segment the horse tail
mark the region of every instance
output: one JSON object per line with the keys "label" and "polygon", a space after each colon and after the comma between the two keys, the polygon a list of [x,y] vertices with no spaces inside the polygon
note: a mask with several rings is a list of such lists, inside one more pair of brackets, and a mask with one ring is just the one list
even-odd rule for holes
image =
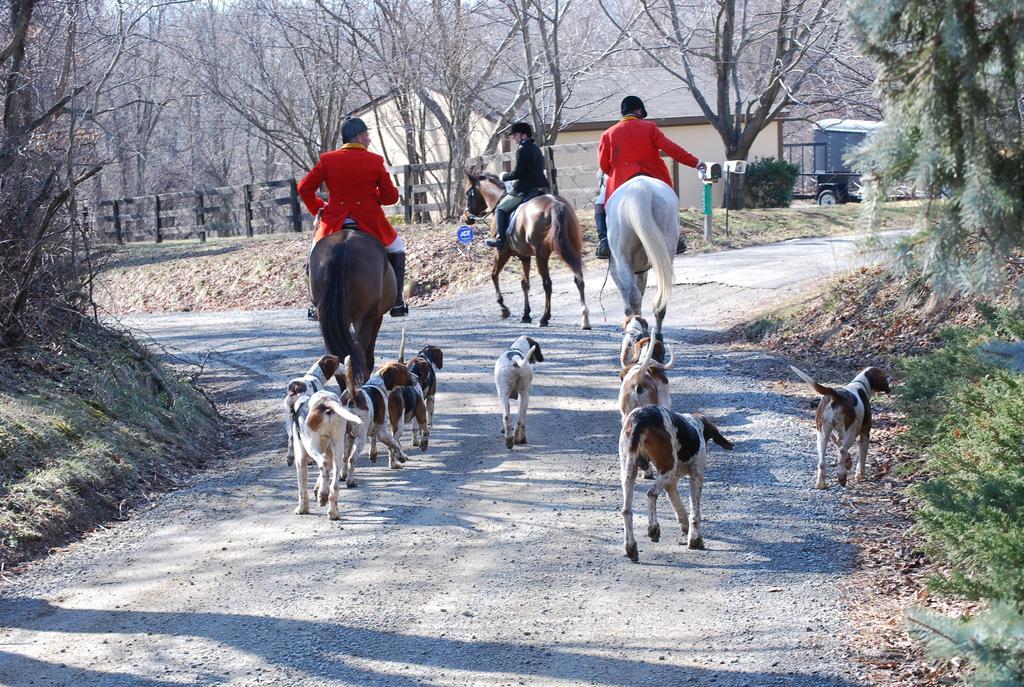
{"label": "horse tail", "polygon": [[344,243],[338,243],[333,247],[325,269],[324,289],[319,309],[319,322],[322,335],[329,352],[341,359],[351,358],[353,372],[357,380],[362,381],[368,378],[363,352],[354,339],[351,332],[351,323],[347,308],[348,297],[346,279],[350,273],[351,253],[349,247]]}
{"label": "horse tail", "polygon": [[658,292],[654,308],[656,313],[666,310],[669,302],[674,276],[672,251],[661,239],[653,209],[653,205],[657,199],[652,189],[645,185],[634,186],[639,193],[624,194],[622,201],[622,211],[641,243],[654,270],[658,288]]}
{"label": "horse tail", "polygon": [[582,271],[582,237],[578,221],[575,214],[565,201],[555,196],[554,205],[551,212],[551,225],[548,237],[549,248],[557,252],[572,271],[578,273]]}

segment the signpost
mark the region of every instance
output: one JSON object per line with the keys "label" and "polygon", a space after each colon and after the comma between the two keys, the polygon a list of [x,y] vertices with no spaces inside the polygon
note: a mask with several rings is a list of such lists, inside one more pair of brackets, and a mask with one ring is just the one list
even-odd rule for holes
{"label": "signpost", "polygon": [[473,227],[468,225],[461,225],[456,230],[456,238],[461,248],[468,248],[474,239],[475,233]]}

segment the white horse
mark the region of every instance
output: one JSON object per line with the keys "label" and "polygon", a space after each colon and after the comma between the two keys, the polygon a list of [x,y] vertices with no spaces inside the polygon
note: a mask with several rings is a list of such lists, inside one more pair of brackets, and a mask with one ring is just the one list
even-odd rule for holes
{"label": "white horse", "polygon": [[610,271],[625,303],[625,314],[640,316],[643,296],[647,281],[647,272],[653,267],[658,288],[654,306],[656,340],[662,340],[662,324],[666,313],[674,277],[673,258],[680,231],[678,197],[672,187],[660,180],[647,176],[635,176],[616,189],[606,206],[609,245],[611,254]]}

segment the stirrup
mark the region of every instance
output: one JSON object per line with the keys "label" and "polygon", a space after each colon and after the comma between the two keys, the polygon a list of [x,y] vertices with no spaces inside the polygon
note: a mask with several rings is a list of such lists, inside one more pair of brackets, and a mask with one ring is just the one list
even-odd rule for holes
{"label": "stirrup", "polygon": [[596,257],[599,259],[610,259],[610,250],[608,245],[607,240],[600,240],[596,249]]}
{"label": "stirrup", "polygon": [[501,250],[505,247],[505,241],[499,238],[495,238],[493,239],[487,239],[485,242],[487,246]]}
{"label": "stirrup", "polygon": [[390,316],[394,318],[399,317],[403,317],[408,315],[409,311],[408,305],[403,302],[398,304],[391,308],[390,312]]}

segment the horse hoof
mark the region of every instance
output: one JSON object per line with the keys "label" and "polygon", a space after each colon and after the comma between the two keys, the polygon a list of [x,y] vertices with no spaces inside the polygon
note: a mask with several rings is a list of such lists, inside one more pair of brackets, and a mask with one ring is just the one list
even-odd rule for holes
{"label": "horse hoof", "polygon": [[508,437],[507,435],[505,442],[508,449],[512,449],[514,445],[514,441],[510,434]]}
{"label": "horse hoof", "polygon": [[511,312],[507,308],[503,308],[501,312],[501,319],[508,319],[510,316]]}
{"label": "horse hoof", "polygon": [[639,559],[637,546],[635,543],[631,546],[626,546],[626,555],[633,563],[637,563]]}
{"label": "horse hoof", "polygon": [[549,321],[544,319],[542,319],[539,323],[540,328],[541,327],[545,327],[549,326]]}
{"label": "horse hoof", "polygon": [[521,319],[521,323],[532,323],[532,318],[528,315],[524,315]]}

